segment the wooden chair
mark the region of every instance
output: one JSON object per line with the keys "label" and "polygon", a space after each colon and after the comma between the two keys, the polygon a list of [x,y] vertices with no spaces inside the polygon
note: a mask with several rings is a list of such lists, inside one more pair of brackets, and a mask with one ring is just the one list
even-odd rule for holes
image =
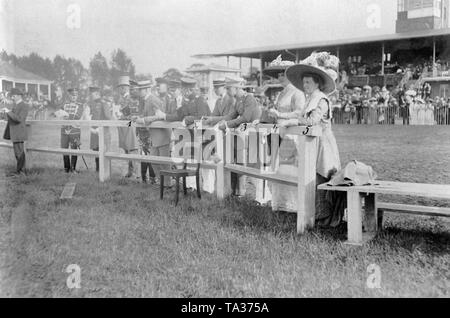
{"label": "wooden chair", "polygon": [[[198,159],[192,161],[188,154],[190,155],[189,148],[193,149],[195,153],[201,154],[201,147],[195,144],[187,143],[183,150],[183,159],[184,157],[183,169],[160,170],[160,199],[163,200],[164,190],[164,185],[165,177],[169,177],[168,178],[170,182],[170,178],[175,179],[175,206],[177,206],[179,201],[180,179],[184,180],[183,181],[183,190],[185,197],[187,194],[186,177],[195,177],[196,181],[197,195],[199,199],[201,199],[200,178],[200,160]],[[188,161],[190,161],[193,163],[189,163],[196,166],[196,170],[187,169]],[[195,148],[199,149],[197,153],[195,150]]]}

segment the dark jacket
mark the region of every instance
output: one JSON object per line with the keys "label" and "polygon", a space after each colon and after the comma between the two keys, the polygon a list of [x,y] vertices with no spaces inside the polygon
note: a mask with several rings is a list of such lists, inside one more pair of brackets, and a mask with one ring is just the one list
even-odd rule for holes
{"label": "dark jacket", "polygon": [[234,112],[226,116],[225,119],[229,128],[236,128],[245,123],[251,123],[261,118],[261,109],[252,94],[248,94],[237,100],[236,105]]}
{"label": "dark jacket", "polygon": [[166,121],[172,122],[177,121],[181,121],[185,120],[186,124],[189,125],[193,124],[195,120],[199,120],[205,116],[210,116],[211,112],[209,107],[205,100],[200,96],[191,96],[189,100],[184,103],[184,105],[175,112],[166,116]]}
{"label": "dark jacket", "polygon": [[214,110],[212,114],[213,117],[220,117],[225,116],[231,113],[234,108],[235,102],[234,98],[227,94],[223,97],[219,98],[216,102],[216,104]]}
{"label": "dark jacket", "polygon": [[26,119],[28,115],[29,108],[27,104],[22,101],[18,104],[14,105],[12,111],[7,114],[7,125],[4,134],[3,138],[6,140],[10,140],[13,142],[23,142],[27,140]]}

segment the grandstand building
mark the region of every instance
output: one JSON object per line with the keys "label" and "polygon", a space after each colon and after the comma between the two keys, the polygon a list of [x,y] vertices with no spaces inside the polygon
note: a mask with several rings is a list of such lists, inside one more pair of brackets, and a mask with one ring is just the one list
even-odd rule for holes
{"label": "grandstand building", "polygon": [[[349,87],[367,85],[388,86],[392,87],[401,85],[418,87],[426,81],[432,83],[433,90],[432,95],[449,97],[450,87],[449,67],[450,63],[450,23],[449,19],[450,9],[449,0],[398,0],[397,19],[394,24],[396,29],[390,34],[323,41],[304,42],[282,45],[276,45],[236,50],[214,54],[199,54],[194,57],[204,58],[226,57],[228,61],[230,57],[239,58],[242,66],[242,58],[249,58],[251,66],[256,61],[262,70],[281,53],[284,60],[298,62],[305,58],[315,51],[327,51],[338,56],[341,60],[341,71],[345,71],[348,76],[348,83]],[[261,74],[260,83],[265,80]]]}

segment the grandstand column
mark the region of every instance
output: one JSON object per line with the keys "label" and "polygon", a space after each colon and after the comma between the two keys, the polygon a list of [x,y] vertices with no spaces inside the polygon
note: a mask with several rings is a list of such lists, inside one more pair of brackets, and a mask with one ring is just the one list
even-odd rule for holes
{"label": "grandstand column", "polygon": [[240,73],[239,73],[242,78],[242,57],[239,57],[239,65]]}
{"label": "grandstand column", "polygon": [[[341,48],[337,47],[336,52],[336,56],[340,61],[340,49]],[[338,66],[338,75],[340,73],[339,64]]]}
{"label": "grandstand column", "polygon": [[385,74],[385,44],[383,41],[382,46],[382,66],[381,73],[384,77]]}
{"label": "grandstand column", "polygon": [[300,60],[299,54],[299,50],[296,50],[296,64],[298,64]]}
{"label": "grandstand column", "polygon": [[263,77],[264,63],[262,53],[259,54],[260,62],[260,77],[259,86],[262,86],[263,82]]}
{"label": "grandstand column", "polygon": [[229,69],[230,65],[230,56],[227,56],[227,66]]}
{"label": "grandstand column", "polygon": [[432,68],[433,77],[435,77],[437,76],[436,59],[436,39],[437,38],[433,37],[433,64]]}

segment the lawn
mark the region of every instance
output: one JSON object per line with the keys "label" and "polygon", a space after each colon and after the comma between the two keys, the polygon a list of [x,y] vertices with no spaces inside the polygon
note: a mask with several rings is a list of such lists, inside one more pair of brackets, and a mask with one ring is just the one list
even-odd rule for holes
{"label": "lawn", "polygon": [[[450,224],[446,219],[388,215],[385,229],[372,242],[361,248],[352,248],[342,244],[346,234],[343,230],[314,230],[302,236],[296,235],[296,216],[270,212],[270,208],[256,205],[249,200],[227,200],[219,203],[213,196],[205,195],[201,202],[192,194],[175,209],[171,192],[164,201],[159,201],[159,188],[121,179],[126,163],[114,163],[114,178],[102,185],[92,171],[93,159],[87,159],[91,171],[87,171],[79,161],[80,175],[68,176],[62,172],[62,157],[50,155],[34,155],[35,166],[28,177],[4,178],[5,173],[14,167],[12,151],[0,148],[0,296],[7,297],[450,297]],[[445,184],[450,182],[450,127],[395,127],[335,126],[335,130],[343,163],[357,159],[372,166],[381,179]],[[59,143],[58,129],[40,130],[33,130],[33,142],[49,146]],[[81,267],[81,289],[69,289],[66,285],[68,274],[64,271],[72,263]],[[367,287],[368,267],[371,263],[379,266],[381,273],[381,289],[371,289]],[[67,201],[58,199],[68,181],[77,183],[74,199]],[[413,199],[418,203],[450,207],[450,202]],[[412,203],[412,198],[394,198],[385,198]]]}

